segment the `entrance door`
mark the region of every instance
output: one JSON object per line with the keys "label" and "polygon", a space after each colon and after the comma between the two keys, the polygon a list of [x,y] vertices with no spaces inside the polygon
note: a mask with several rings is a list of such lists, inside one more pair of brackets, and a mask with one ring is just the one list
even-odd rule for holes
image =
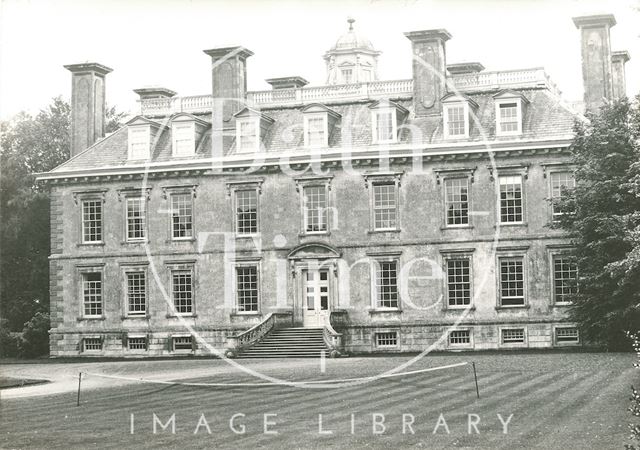
{"label": "entrance door", "polygon": [[304,284],[303,289],[303,326],[308,327],[322,327],[328,321],[330,300],[329,295],[329,269],[309,269],[303,271],[303,280]]}

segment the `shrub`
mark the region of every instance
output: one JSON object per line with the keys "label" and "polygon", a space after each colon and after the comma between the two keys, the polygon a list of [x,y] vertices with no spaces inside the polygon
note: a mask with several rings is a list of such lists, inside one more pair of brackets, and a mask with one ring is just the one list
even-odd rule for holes
{"label": "shrub", "polygon": [[20,356],[25,357],[35,357],[45,355],[47,355],[49,351],[49,333],[48,333],[50,325],[49,314],[38,312],[24,325],[22,340],[19,346]]}
{"label": "shrub", "polygon": [[9,330],[9,324],[8,320],[4,319],[0,319],[0,357],[13,357],[17,356],[18,352],[18,340],[12,336]]}

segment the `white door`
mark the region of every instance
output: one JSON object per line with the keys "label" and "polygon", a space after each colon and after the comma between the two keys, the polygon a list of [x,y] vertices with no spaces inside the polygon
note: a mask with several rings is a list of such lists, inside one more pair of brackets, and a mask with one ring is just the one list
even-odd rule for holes
{"label": "white door", "polygon": [[322,327],[328,321],[330,300],[329,293],[329,269],[310,269],[303,271],[303,327]]}

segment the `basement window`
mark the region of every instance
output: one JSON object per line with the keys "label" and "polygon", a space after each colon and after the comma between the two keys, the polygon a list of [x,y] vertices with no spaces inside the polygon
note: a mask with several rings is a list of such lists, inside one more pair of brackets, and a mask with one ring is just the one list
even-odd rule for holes
{"label": "basement window", "polygon": [[376,347],[381,348],[394,348],[398,346],[398,334],[395,330],[391,332],[380,332],[375,334],[375,339]]}
{"label": "basement window", "polygon": [[449,334],[449,345],[453,347],[460,346],[469,346],[471,343],[471,330],[452,330]]}
{"label": "basement window", "polygon": [[147,349],[147,341],[146,337],[129,337],[127,340],[127,346],[128,350],[142,350],[146,351]]}
{"label": "basement window", "polygon": [[525,332],[524,328],[506,328],[501,330],[501,342],[503,345],[524,344],[525,342]]}
{"label": "basement window", "polygon": [[578,329],[575,327],[559,327],[555,329],[555,339],[556,345],[561,346],[559,345],[577,344],[580,342]]}
{"label": "basement window", "polygon": [[101,351],[102,349],[102,339],[100,338],[84,338],[83,341],[83,351],[86,352],[90,352]]}
{"label": "basement window", "polygon": [[193,340],[192,336],[176,336],[172,338],[173,351],[193,351]]}

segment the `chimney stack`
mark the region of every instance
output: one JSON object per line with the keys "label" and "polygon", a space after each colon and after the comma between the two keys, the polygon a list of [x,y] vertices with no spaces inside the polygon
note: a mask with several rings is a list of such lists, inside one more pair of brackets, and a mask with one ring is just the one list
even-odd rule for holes
{"label": "chimney stack", "polygon": [[613,98],[618,99],[626,97],[626,77],[625,64],[630,58],[628,51],[617,51],[612,53],[612,68],[613,90]]}
{"label": "chimney stack", "polygon": [[112,69],[97,63],[82,63],[63,66],[72,73],[71,125],[71,157],[75,156],[93,144],[100,138],[104,136],[105,112],[105,77]]}
{"label": "chimney stack", "polygon": [[587,110],[594,110],[601,106],[605,100],[613,100],[612,61],[610,38],[610,28],[617,23],[613,15],[600,15],[577,17],[573,18],[574,24],[581,32],[581,48],[584,91],[584,102]]}
{"label": "chimney stack", "polygon": [[445,43],[452,37],[446,30],[442,29],[415,31],[404,34],[412,42],[413,60],[413,89],[415,114],[419,116],[441,114],[441,99],[446,93],[446,52]]}
{"label": "chimney stack", "polygon": [[246,59],[254,53],[243,47],[239,46],[204,50],[204,53],[211,57],[212,66],[212,94],[214,101],[214,105],[222,100],[223,122],[229,122],[235,113],[244,107],[243,103],[246,99],[247,86],[246,65]]}

